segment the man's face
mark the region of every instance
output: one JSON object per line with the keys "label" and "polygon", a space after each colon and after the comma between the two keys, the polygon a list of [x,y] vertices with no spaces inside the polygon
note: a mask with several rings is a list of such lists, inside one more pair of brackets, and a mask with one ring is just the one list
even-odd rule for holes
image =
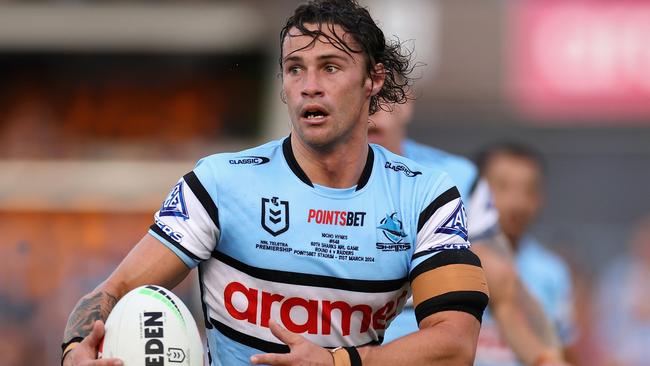
{"label": "man's face", "polygon": [[[337,48],[329,41],[321,37],[314,42],[312,37],[303,35],[294,27],[285,39],[282,49],[283,58],[282,63],[283,89],[294,132],[306,145],[316,148],[327,149],[344,142],[353,136],[365,138],[369,111],[369,99],[381,89],[381,80],[373,84],[366,71],[366,61],[361,53],[347,53]],[[359,48],[350,35],[345,34],[341,26],[335,26],[336,33],[340,36],[354,49]],[[316,29],[317,25],[307,25],[307,29]],[[329,33],[326,23],[322,28],[324,32]]]}
{"label": "man's face", "polygon": [[519,240],[528,228],[532,220],[536,217],[542,206],[542,180],[540,168],[536,163],[528,159],[504,153],[496,153],[487,163],[484,174],[492,190],[495,205],[499,213],[499,222],[504,233],[512,240]]}

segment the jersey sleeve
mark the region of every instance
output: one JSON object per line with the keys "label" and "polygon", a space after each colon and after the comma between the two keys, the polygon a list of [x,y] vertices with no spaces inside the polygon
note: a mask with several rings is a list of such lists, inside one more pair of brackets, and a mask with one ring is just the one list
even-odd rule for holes
{"label": "jersey sleeve", "polygon": [[469,235],[472,241],[476,241],[494,236],[499,232],[499,219],[498,212],[494,204],[491,192],[487,181],[481,178],[476,183],[469,199],[468,208],[469,223],[468,227]]}
{"label": "jersey sleeve", "polygon": [[220,235],[217,206],[197,175],[196,170],[183,176],[172,189],[159,210],[154,216],[154,223],[150,228],[149,233],[174,252],[190,269],[196,266],[202,261],[208,259],[216,246]]}
{"label": "jersey sleeve", "polygon": [[478,257],[469,250],[470,244],[468,240],[467,217],[459,191],[451,182],[449,178],[444,177],[435,190],[434,198],[419,215],[415,249],[412,259],[409,277],[413,294],[413,303],[418,324],[425,318],[437,312],[450,310],[461,311],[471,314],[480,321],[489,298],[486,280]]}

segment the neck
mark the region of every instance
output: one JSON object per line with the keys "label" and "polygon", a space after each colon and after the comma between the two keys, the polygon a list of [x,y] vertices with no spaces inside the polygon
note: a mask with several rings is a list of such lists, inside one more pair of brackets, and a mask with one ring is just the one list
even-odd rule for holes
{"label": "neck", "polygon": [[404,155],[403,148],[403,144],[405,139],[405,135],[398,135],[397,138],[393,138],[389,141],[383,144],[383,147],[387,148],[390,151],[398,155]]}
{"label": "neck", "polygon": [[395,153],[402,156],[404,155],[403,146],[404,143],[406,139],[406,136],[404,132],[401,132],[399,136],[399,140],[396,141],[396,144],[393,151]]}
{"label": "neck", "polygon": [[357,138],[337,145],[329,149],[320,149],[308,145],[303,141],[295,133],[291,135],[291,146],[296,160],[302,169],[312,182],[316,184],[333,188],[348,188],[356,185],[362,173],[365,166],[368,154],[368,148],[367,138]]}

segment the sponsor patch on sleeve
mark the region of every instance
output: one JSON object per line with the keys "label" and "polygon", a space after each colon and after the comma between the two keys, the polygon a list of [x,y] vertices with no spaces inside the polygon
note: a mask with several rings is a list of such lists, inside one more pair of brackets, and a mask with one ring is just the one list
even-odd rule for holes
{"label": "sponsor patch on sleeve", "polygon": [[460,237],[465,241],[469,240],[468,239],[467,220],[467,215],[464,207],[461,200],[458,200],[456,207],[442,225],[435,230],[435,233],[442,233],[452,235],[456,235]]}
{"label": "sponsor patch on sleeve", "polygon": [[189,218],[187,207],[184,197],[183,190],[183,181],[181,180],[175,185],[164,202],[160,210],[160,216],[170,216],[181,217],[185,220],[188,220]]}

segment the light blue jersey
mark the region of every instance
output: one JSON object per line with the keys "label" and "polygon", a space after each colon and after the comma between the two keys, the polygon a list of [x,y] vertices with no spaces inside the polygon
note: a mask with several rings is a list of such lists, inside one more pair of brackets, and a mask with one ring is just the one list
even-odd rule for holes
{"label": "light blue jersey", "polygon": [[[539,303],[557,330],[561,343],[566,346],[575,341],[576,335],[576,330],[573,311],[573,295],[570,271],[566,263],[558,256],[544,247],[532,237],[527,236],[522,239],[515,258],[518,272],[523,283],[531,294]],[[505,342],[494,319],[486,311],[480,333],[475,362],[475,366],[516,366],[520,365],[515,355]]]}
{"label": "light blue jersey", "polygon": [[[469,233],[472,240],[481,238],[494,234],[498,229],[498,215],[491,200],[491,196],[486,182],[478,179],[478,169],[471,161],[463,157],[456,155],[418,143],[408,139],[402,143],[402,150],[405,156],[425,166],[445,171],[448,173],[458,188],[464,202],[469,202],[468,210],[469,220]],[[415,310],[409,300],[403,310],[390,325],[386,332],[384,342],[389,342],[418,330],[418,325],[415,315]]]}
{"label": "light blue jersey", "polygon": [[[325,347],[352,346],[381,343],[386,328],[410,296],[409,280],[416,281],[418,276],[455,261],[480,266],[472,257],[469,247],[465,213],[458,191],[444,172],[426,167],[392,153],[379,146],[371,145],[364,170],[356,186],[345,189],[334,189],[313,184],[298,164],[292,152],[290,137],[241,152],[217,154],[200,160],[194,170],[180,179],[156,214],[150,233],[178,255],[189,267],[199,267],[202,298],[212,365],[248,365],[250,355],[266,352],[287,352],[288,348],[272,335],[268,327],[271,318],[287,329]],[[416,315],[421,319],[445,307],[446,296],[433,296],[416,307]],[[476,298],[487,302],[486,294],[480,293]],[[473,315],[480,319],[482,308]]]}
{"label": "light blue jersey", "polygon": [[422,144],[416,142],[407,138],[402,145],[402,151],[404,156],[423,165],[439,169],[448,173],[458,188],[464,202],[469,202],[473,187],[478,182],[478,170],[474,163],[464,157],[456,155]]}

